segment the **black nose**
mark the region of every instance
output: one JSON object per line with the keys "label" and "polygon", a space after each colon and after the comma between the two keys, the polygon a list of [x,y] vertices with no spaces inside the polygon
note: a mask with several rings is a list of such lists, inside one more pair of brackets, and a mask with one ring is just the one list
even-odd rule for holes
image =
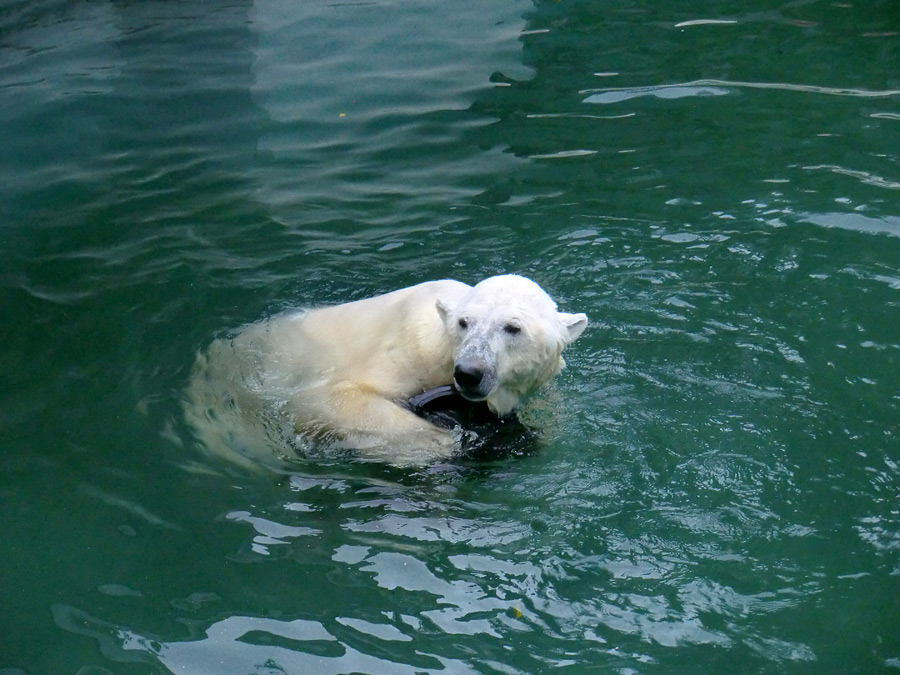
{"label": "black nose", "polygon": [[456,364],[454,371],[454,380],[459,388],[465,390],[473,390],[478,388],[484,377],[484,371],[481,367],[471,364]]}

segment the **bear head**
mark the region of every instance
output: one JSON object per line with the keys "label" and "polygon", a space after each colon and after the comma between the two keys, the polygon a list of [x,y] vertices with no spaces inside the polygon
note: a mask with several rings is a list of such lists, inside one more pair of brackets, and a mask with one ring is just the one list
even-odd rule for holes
{"label": "bear head", "polygon": [[561,355],[563,349],[581,335],[588,323],[587,315],[559,312],[555,303],[540,286],[527,278],[516,275],[501,275],[485,279],[473,287],[454,305],[438,299],[436,306],[453,349],[454,359],[453,383],[463,397],[473,401],[486,401],[490,409],[499,416],[508,415],[519,403],[522,397],[550,381],[565,365]]}

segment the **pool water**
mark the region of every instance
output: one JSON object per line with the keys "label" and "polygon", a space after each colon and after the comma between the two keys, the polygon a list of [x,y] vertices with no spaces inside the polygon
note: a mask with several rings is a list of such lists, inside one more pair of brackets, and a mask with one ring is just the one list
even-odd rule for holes
{"label": "pool water", "polygon": [[[215,673],[888,673],[900,670],[900,41],[896,2],[666,3],[571,0],[494,2],[72,2],[8,1],[0,12],[0,494],[4,544],[0,567],[0,674]],[[206,454],[184,419],[181,405],[195,355],[219,335],[290,307],[349,301],[430,279],[451,277],[470,283],[503,271],[531,276],[568,311],[588,313],[592,325],[567,352],[567,370],[528,406],[542,433],[537,451],[402,469],[343,457],[298,457],[287,472],[242,470]]]}

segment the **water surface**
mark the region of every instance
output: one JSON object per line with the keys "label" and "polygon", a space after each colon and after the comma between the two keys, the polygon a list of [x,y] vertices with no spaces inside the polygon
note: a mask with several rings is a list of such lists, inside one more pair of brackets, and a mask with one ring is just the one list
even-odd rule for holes
{"label": "water surface", "polygon": [[[4,318],[0,343],[0,505],[5,533],[0,568],[0,673],[527,673],[548,671],[638,673],[890,673],[900,669],[900,323],[900,22],[894,2],[690,3],[618,2],[352,3],[8,2],[0,13],[0,300]],[[195,353],[219,334],[290,306],[352,300],[431,278],[479,279],[501,271],[530,275],[571,311],[586,311],[593,323],[567,356],[569,368],[530,408],[545,437],[535,455],[404,470],[349,461],[299,460],[288,474],[239,472],[207,457],[183,421],[180,403]]]}

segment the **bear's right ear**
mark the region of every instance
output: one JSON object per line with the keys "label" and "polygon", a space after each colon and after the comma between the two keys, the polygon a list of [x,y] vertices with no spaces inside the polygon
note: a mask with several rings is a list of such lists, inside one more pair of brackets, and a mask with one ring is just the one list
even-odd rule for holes
{"label": "bear's right ear", "polygon": [[439,315],[444,323],[447,324],[449,320],[449,316],[452,311],[445,303],[442,299],[436,299],[436,308]]}

